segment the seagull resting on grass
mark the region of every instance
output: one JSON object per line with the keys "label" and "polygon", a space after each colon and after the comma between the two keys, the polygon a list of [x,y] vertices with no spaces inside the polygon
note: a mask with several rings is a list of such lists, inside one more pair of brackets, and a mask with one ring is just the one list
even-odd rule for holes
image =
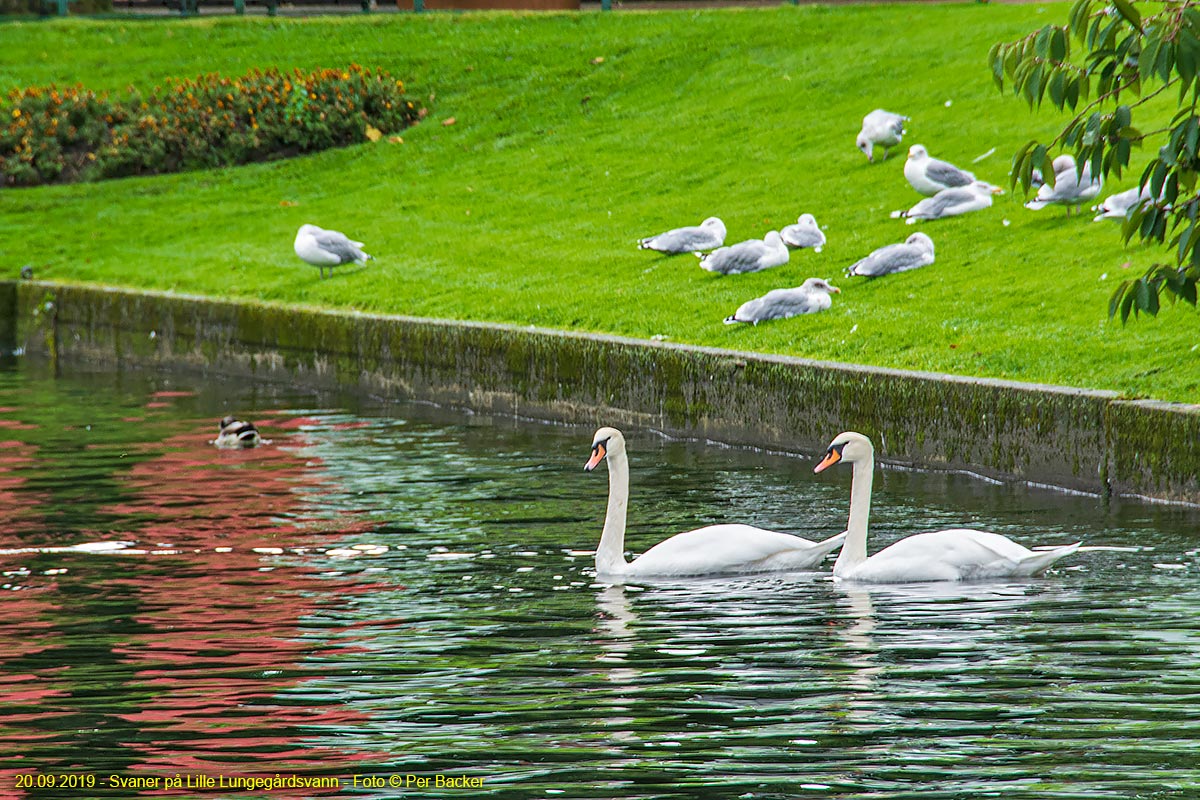
{"label": "seagull resting on grass", "polygon": [[657,235],[638,240],[638,248],[653,250],[668,254],[674,254],[712,250],[722,246],[726,236],[726,226],[719,217],[709,217],[698,226],[692,226],[673,229]]}
{"label": "seagull resting on grass", "polygon": [[987,208],[992,205],[992,195],[1001,191],[996,187],[982,181],[977,181],[967,186],[945,189],[930,197],[925,198],[906,211],[902,210],[891,212],[891,218],[905,218],[907,224],[913,224],[919,220],[931,220],[958,215]]}
{"label": "seagull resting on grass", "polygon": [[805,213],[798,218],[797,223],[784,227],[780,232],[781,238],[788,247],[798,249],[811,247],[815,252],[820,253],[826,241],[826,237],[819,227],[813,215]]}
{"label": "seagull resting on grass", "polygon": [[803,314],[815,313],[831,308],[831,293],[840,293],[840,289],[819,278],[809,278],[800,287],[772,290],[765,295],[747,302],[740,306],[735,313],[724,320],[725,324],[746,323],[756,325],[762,321],[787,318]]}
{"label": "seagull resting on grass", "polygon": [[705,270],[725,275],[755,272],[785,264],[789,261],[789,252],[778,231],[769,231],[763,240],[752,239],[729,246],[722,247],[701,258],[700,265]]}
{"label": "seagull resting on grass", "polygon": [[929,265],[934,263],[934,244],[929,236],[923,233],[915,233],[907,238],[903,243],[889,245],[876,249],[867,256],[846,269],[846,276],[876,277],[888,274],[910,270]]}

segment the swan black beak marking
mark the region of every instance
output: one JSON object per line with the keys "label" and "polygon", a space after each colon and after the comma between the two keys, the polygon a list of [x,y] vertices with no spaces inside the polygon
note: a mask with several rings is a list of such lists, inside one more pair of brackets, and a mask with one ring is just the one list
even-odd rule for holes
{"label": "swan black beak marking", "polygon": [[844,443],[837,445],[831,445],[822,461],[814,468],[814,473],[819,473],[842,460],[842,451],[845,445]]}
{"label": "swan black beak marking", "polygon": [[595,444],[593,447],[591,456],[584,467],[585,471],[592,471],[604,458],[606,454],[606,440]]}

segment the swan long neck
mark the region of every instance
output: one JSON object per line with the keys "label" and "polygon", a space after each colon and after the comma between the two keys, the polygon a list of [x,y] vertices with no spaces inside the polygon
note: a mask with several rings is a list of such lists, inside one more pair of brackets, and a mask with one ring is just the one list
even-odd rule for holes
{"label": "swan long neck", "polygon": [[851,497],[847,535],[833,569],[834,576],[841,576],[867,560],[867,539],[873,477],[873,454],[853,462]]}
{"label": "swan long neck", "polygon": [[595,556],[596,569],[599,574],[612,574],[622,572],[628,567],[624,555],[624,544],[629,486],[629,470],[627,455],[622,451],[614,454],[610,452],[607,457],[609,473],[609,496],[605,520],[601,537]]}

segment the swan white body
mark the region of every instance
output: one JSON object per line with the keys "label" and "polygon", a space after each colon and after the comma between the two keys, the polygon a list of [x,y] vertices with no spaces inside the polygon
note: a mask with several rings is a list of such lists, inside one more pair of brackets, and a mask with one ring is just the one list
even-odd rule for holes
{"label": "swan white body", "polygon": [[889,148],[899,144],[905,132],[904,123],[910,118],[877,108],[863,118],[861,130],[856,139],[856,145],[868,158],[869,162],[873,163],[873,147],[878,144],[884,148],[882,160],[886,160]]}
{"label": "swan white body", "polygon": [[931,158],[923,145],[917,144],[911,147],[903,170],[906,178],[915,190],[922,195],[932,196],[945,189],[969,186],[977,180],[971,172],[963,170],[948,162]]}
{"label": "swan white body", "polygon": [[785,244],[789,247],[798,249],[811,248],[817,253],[821,252],[826,241],[825,234],[821,230],[812,214],[805,213],[800,215],[796,223],[787,226],[780,230],[780,235]]}
{"label": "swan white body", "polygon": [[723,274],[737,274],[755,272],[783,265],[789,262],[789,250],[778,231],[769,231],[763,240],[749,240],[717,249],[701,259],[700,266],[707,271]]}
{"label": "swan white body", "polygon": [[325,278],[325,269],[329,267],[331,276],[333,267],[352,262],[362,265],[373,257],[362,251],[364,243],[351,240],[341,232],[322,229],[315,225],[305,224],[299,228],[294,243],[294,250],[297,256],[310,265],[319,266],[321,278]]}
{"label": "swan white body", "polygon": [[673,254],[711,250],[723,246],[726,235],[726,226],[720,218],[711,217],[706,219],[698,226],[691,226],[673,229],[657,235],[638,240],[638,249],[649,249],[669,254]]}
{"label": "swan white body", "polygon": [[767,530],[743,524],[721,524],[708,526],[676,535],[656,545],[631,562],[625,561],[624,546],[629,480],[628,460],[623,435],[613,427],[599,428],[594,437],[591,457],[584,468],[590,472],[603,460],[608,460],[610,488],[606,516],[600,543],[594,556],[598,577],[689,576],[807,570],[814,568],[844,540],[845,533],[815,543],[794,535]]}
{"label": "swan white body", "polygon": [[868,437],[848,431],[835,438],[814,471],[819,472],[840,461],[851,463],[853,467],[850,512],[846,538],[833,570],[834,577],[841,580],[880,583],[961,581],[1034,576],[1043,572],[1055,562],[1079,549],[1080,543],[1035,552],[999,534],[969,529],[951,529],[913,535],[897,542],[868,558],[866,547],[873,475],[873,447]]}

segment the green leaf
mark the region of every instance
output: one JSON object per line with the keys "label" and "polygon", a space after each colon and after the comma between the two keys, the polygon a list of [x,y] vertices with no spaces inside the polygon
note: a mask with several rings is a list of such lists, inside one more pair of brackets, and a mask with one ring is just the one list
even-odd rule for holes
{"label": "green leaf", "polygon": [[999,90],[1003,92],[1004,64],[1002,54],[1002,43],[996,43],[989,51],[988,56],[988,60],[993,74],[993,78]]}
{"label": "green leaf", "polygon": [[1111,0],[1112,4],[1121,16],[1140,32],[1142,31],[1142,26],[1141,15],[1129,0]]}
{"label": "green leaf", "polygon": [[1048,90],[1051,101],[1055,107],[1061,110],[1064,106],[1065,96],[1064,90],[1065,74],[1062,69],[1054,69],[1051,74],[1048,84]]}
{"label": "green leaf", "polygon": [[1143,278],[1137,278],[1133,284],[1133,292],[1135,307],[1137,311],[1145,311],[1149,312],[1151,305],[1151,297],[1157,298],[1157,294],[1151,290],[1149,283]]}
{"label": "green leaf", "polygon": [[1061,63],[1066,59],[1069,51],[1069,40],[1065,29],[1056,27],[1053,30],[1050,36],[1049,48],[1050,58],[1054,61]]}
{"label": "green leaf", "polygon": [[1125,293],[1120,304],[1120,313],[1122,324],[1126,323],[1134,302],[1134,293],[1131,286]]}
{"label": "green leaf", "polygon": [[1130,282],[1126,280],[1119,284],[1111,296],[1109,303],[1109,318],[1114,317],[1118,312]]}

